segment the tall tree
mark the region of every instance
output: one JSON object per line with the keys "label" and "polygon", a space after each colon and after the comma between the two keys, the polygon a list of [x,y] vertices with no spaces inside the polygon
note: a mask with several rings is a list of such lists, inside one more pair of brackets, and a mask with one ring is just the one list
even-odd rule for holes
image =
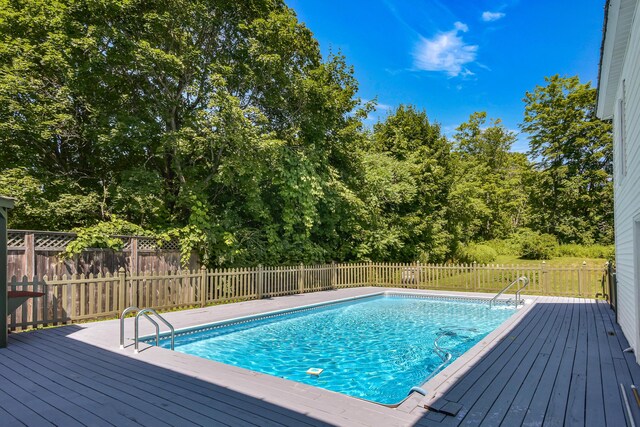
{"label": "tall tree", "polygon": [[457,235],[462,242],[466,242],[506,237],[520,227],[525,225],[526,203],[526,194],[523,188],[523,177],[529,166],[525,156],[510,151],[516,138],[514,133],[506,129],[499,119],[493,120],[487,126],[487,113],[477,112],[471,115],[468,121],[459,126],[454,136],[456,157],[455,182],[450,201],[452,213],[457,219]]}
{"label": "tall tree", "polygon": [[613,238],[612,167],[612,129],[611,124],[596,117],[596,89],[591,87],[590,83],[582,84],[577,77],[561,77],[557,75],[545,78],[546,85],[537,87],[525,95],[525,116],[521,128],[529,137],[530,147],[529,154],[535,163],[538,173],[532,176],[530,184],[532,214],[531,219],[533,228],[556,235],[561,242],[590,243],[594,242],[611,243]]}
{"label": "tall tree", "polygon": [[433,261],[443,261],[450,253],[453,245],[447,203],[453,177],[451,167],[451,146],[441,131],[439,124],[430,121],[425,111],[420,111],[411,106],[401,105],[383,121],[374,126],[374,144],[376,149],[391,156],[397,160],[407,164],[416,186],[416,195],[414,199],[399,206],[397,212],[402,219],[401,223],[405,230],[406,240],[402,249],[389,255],[393,258],[404,261],[412,261],[419,257]]}
{"label": "tall tree", "polygon": [[[84,217],[58,223],[60,227],[83,225],[114,214],[151,228],[177,227],[185,240],[206,251],[212,263],[283,262],[332,258],[332,242],[350,240],[333,214],[357,182],[362,168],[356,154],[361,143],[361,114],[356,111],[357,82],[342,56],[334,55],[324,59],[312,34],[281,0],[232,1],[204,0],[149,1],[27,0],[20,2],[0,0],[0,167],[12,177],[12,188],[20,188],[20,179],[41,183],[42,191],[30,192],[64,212],[83,199],[82,207],[94,205],[93,212],[80,211]],[[51,224],[32,210],[31,227],[45,227]]]}

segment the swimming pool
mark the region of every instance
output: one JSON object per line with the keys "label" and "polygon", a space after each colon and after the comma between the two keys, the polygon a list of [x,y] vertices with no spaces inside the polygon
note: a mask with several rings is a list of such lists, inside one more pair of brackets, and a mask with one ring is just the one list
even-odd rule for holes
{"label": "swimming pool", "polygon": [[[427,379],[474,345],[513,314],[516,309],[504,306],[490,310],[486,302],[461,298],[452,299],[427,296],[420,294],[384,293],[337,302],[327,303],[259,315],[177,331],[174,350],[189,354],[323,388],[383,404],[397,404],[405,398],[412,387],[421,385]],[[322,369],[320,376],[306,373],[311,368]],[[169,348],[169,339],[163,339],[160,346]]]}

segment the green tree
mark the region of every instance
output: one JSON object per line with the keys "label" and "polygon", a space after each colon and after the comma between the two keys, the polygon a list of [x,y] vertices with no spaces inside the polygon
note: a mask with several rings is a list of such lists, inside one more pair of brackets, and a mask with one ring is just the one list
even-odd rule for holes
{"label": "green tree", "polygon": [[471,115],[468,121],[459,126],[454,136],[456,161],[454,185],[449,202],[452,212],[456,219],[457,233],[458,239],[463,242],[469,242],[505,238],[526,223],[526,193],[524,187],[523,179],[529,169],[529,165],[525,155],[510,151],[516,138],[514,133],[506,129],[499,119],[493,120],[487,126],[487,113],[477,112]]}
{"label": "green tree", "polygon": [[[351,242],[353,230],[343,226],[339,214],[347,211],[363,171],[358,152],[363,143],[361,118],[367,113],[357,111],[357,82],[340,54],[322,58],[315,38],[282,1],[264,0],[245,2],[203,0],[151,1],[26,0],[22,2],[0,0],[0,173],[20,169],[0,191],[22,197],[19,191],[25,183],[34,206],[21,224],[34,228],[71,228],[109,219],[113,215],[155,230],[170,230],[206,255],[211,264],[268,263],[321,260],[354,255],[343,246],[336,252],[337,242]],[[52,218],[61,218],[78,206],[77,215],[66,215],[66,221],[48,221],[47,207],[58,209]]]}
{"label": "green tree", "polygon": [[581,84],[578,77],[562,77],[555,75],[545,79],[546,85],[537,87],[525,95],[525,116],[521,128],[529,137],[530,148],[529,154],[535,164],[536,172],[529,179],[531,215],[531,228],[556,236],[561,243],[610,243],[613,237],[612,166],[612,132],[611,123],[596,118],[596,89],[591,87],[590,83]]}
{"label": "green tree", "polygon": [[415,182],[417,196],[397,206],[395,214],[403,218],[399,222],[404,230],[401,234],[405,236],[403,247],[388,254],[389,258],[403,261],[413,261],[420,257],[424,260],[441,261],[447,258],[454,246],[451,233],[452,225],[449,220],[447,203],[452,183],[451,148],[450,144],[441,132],[440,125],[429,121],[426,112],[417,110],[413,107],[401,105],[383,121],[374,126],[373,140],[375,149],[405,163]]}

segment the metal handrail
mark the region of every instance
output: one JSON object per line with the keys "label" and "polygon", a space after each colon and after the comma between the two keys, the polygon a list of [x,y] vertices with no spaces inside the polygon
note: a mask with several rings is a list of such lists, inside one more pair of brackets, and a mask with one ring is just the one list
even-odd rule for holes
{"label": "metal handrail", "polygon": [[[125,337],[124,338],[125,328],[124,321],[126,314],[136,311],[141,311],[137,306],[131,306],[124,309],[120,317],[120,349],[124,349],[124,345]],[[145,313],[141,314],[155,325],[157,330],[156,337],[156,345],[159,345],[159,327],[157,323],[149,316]]]}
{"label": "metal handrail", "polygon": [[125,316],[130,312],[137,311],[141,310],[137,307],[135,306],[131,306],[124,309],[120,317],[120,349],[124,349],[124,320]]}
{"label": "metal handrail", "polygon": [[134,353],[139,353],[139,318],[142,314],[144,316],[153,323],[156,329],[156,346],[160,345],[159,344],[159,325],[152,319],[146,314],[147,312],[152,314],[156,317],[162,322],[170,329],[171,335],[171,350],[174,350],[175,330],[173,326],[165,319],[157,313],[157,311],[151,308],[146,308],[139,311],[136,316],[135,320],[134,335],[134,340],[135,348]]}
{"label": "metal handrail", "polygon": [[516,295],[515,302],[516,308],[521,301],[520,296],[521,291],[525,289],[530,283],[529,279],[525,276],[521,276],[506,286],[500,291],[491,299],[489,303],[490,309],[500,296],[514,285],[522,281],[523,285],[519,287],[515,294]]}

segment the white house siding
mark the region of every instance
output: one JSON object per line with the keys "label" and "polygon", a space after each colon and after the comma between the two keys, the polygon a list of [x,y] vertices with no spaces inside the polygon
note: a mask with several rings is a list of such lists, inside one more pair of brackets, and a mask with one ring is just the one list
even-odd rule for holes
{"label": "white house siding", "polygon": [[[636,220],[640,222],[640,24],[639,18],[640,8],[636,8],[620,80],[616,92],[616,106],[613,120],[614,128],[614,183],[616,264],[618,284],[618,320],[625,335],[636,352],[636,358],[640,362],[638,327],[640,320],[638,311],[640,298],[638,294],[640,284],[636,274],[640,261],[639,243],[640,233],[633,224]],[[620,116],[620,101],[623,96],[623,81],[624,83],[624,124],[625,129],[621,129]],[[625,138],[626,152],[623,158],[621,138]],[[620,163],[626,156],[626,168]]]}

